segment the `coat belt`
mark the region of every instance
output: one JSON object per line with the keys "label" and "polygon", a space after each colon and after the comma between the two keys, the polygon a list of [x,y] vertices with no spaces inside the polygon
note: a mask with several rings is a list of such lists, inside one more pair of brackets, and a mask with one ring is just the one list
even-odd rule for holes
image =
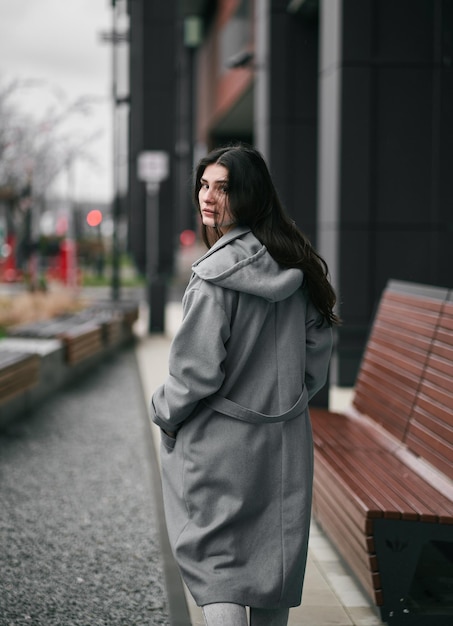
{"label": "coat belt", "polygon": [[294,418],[302,413],[308,407],[308,393],[305,385],[302,393],[294,405],[290,409],[283,413],[275,415],[270,415],[255,411],[251,409],[242,406],[228,399],[217,394],[214,394],[203,400],[204,404],[218,412],[238,420],[253,423],[272,423],[286,421]]}

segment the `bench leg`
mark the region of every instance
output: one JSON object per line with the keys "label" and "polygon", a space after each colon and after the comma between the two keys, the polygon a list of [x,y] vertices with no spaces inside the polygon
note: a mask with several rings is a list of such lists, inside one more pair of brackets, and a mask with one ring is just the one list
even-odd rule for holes
{"label": "bench leg", "polygon": [[374,521],[373,528],[376,553],[381,580],[384,604],[381,608],[381,618],[391,626],[405,625],[410,626],[451,626],[453,622],[453,525],[380,519]]}

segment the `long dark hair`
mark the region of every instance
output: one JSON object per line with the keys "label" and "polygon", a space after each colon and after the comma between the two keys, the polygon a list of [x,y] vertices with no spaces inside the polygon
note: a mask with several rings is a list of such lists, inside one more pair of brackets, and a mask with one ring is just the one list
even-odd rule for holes
{"label": "long dark hair", "polygon": [[[228,171],[228,203],[230,212],[235,222],[239,225],[248,226],[278,264],[284,267],[299,268],[304,272],[304,281],[313,303],[324,318],[331,325],[340,323],[339,317],[333,311],[336,301],[335,293],[329,281],[327,263],[316,252],[308,239],[299,229],[286,213],[280,201],[266,164],[260,153],[250,146],[240,144],[216,149],[200,160],[196,170],[194,184],[194,204],[199,209],[198,197],[201,186],[201,179],[207,166],[213,164],[223,165]],[[211,247],[222,235],[220,229],[202,225],[202,238],[207,247]]]}

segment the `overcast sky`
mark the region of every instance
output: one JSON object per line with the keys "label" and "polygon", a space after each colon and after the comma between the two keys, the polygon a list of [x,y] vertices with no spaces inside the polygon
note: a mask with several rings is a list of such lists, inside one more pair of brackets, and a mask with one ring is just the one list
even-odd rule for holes
{"label": "overcast sky", "polygon": [[[99,131],[101,136],[90,144],[90,150],[98,165],[94,167],[77,163],[74,176],[74,199],[110,200],[112,192],[111,173],[112,166],[111,149],[111,46],[100,41],[100,33],[111,30],[111,0],[0,0],[0,83],[8,82],[12,79],[38,79],[43,82],[40,86],[21,90],[16,99],[20,108],[40,118],[50,106],[61,107],[65,100],[69,102],[83,96],[95,96],[97,103],[92,108],[92,114],[86,117],[76,116],[67,122],[69,132],[82,137],[87,137]],[[67,177],[60,177],[57,187],[61,193],[68,193]]]}

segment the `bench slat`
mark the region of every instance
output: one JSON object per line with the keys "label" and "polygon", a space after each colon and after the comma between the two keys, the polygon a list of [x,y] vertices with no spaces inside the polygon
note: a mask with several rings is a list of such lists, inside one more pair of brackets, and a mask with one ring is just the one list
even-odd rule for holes
{"label": "bench slat", "polygon": [[[402,370],[394,373],[393,368],[402,367],[402,363],[399,364],[393,359],[391,354],[382,353],[382,360],[378,358],[374,358],[373,363],[369,362],[365,364],[361,371],[361,384],[367,384],[371,389],[377,385],[381,386],[385,389],[390,401],[398,399],[398,404],[404,401],[410,406],[418,387],[418,382],[417,377],[410,372]],[[382,396],[383,392],[381,389],[379,396]],[[421,374],[422,368],[419,369]]]}
{"label": "bench slat", "polygon": [[414,306],[420,310],[427,309],[425,310],[437,312],[440,311],[443,305],[443,298],[439,300],[439,297],[435,296],[422,295],[418,293],[416,294],[403,293],[394,289],[391,287],[384,292],[385,299],[390,302],[394,302],[407,307],[411,310]]}
{"label": "bench slat", "polygon": [[[371,507],[367,507],[368,499],[366,495],[362,499],[349,489],[348,484],[341,475],[336,473],[336,468],[332,466],[318,452],[315,465],[315,473],[323,483],[335,485],[335,489],[340,493],[344,499],[344,506],[348,508],[349,514],[353,518],[356,525],[361,527],[366,534],[371,534],[371,520],[382,516],[380,510],[371,511]],[[370,502],[370,506],[375,503]]]}
{"label": "bench slat", "polygon": [[432,298],[423,298],[409,294],[400,295],[387,290],[381,300],[356,382],[353,405],[361,413],[367,415],[385,427],[394,436],[402,441],[405,437],[418,388],[420,379],[441,313],[442,303]]}
{"label": "bench slat", "polygon": [[386,345],[394,346],[398,351],[409,356],[413,353],[415,360],[423,358],[429,348],[431,340],[431,335],[425,336],[421,333],[415,332],[407,332],[406,328],[401,328],[390,322],[381,318],[375,321],[370,339],[378,343],[382,342]]}
{"label": "bench slat", "polygon": [[[419,517],[418,512],[406,503],[400,492],[395,492],[387,488],[388,477],[385,471],[386,456],[384,452],[378,453],[378,459],[374,458],[372,452],[368,451],[363,459],[358,452],[352,450],[345,454],[332,449],[329,453],[329,457],[335,460],[337,467],[341,466],[352,482],[366,493],[370,493],[375,506],[380,508],[383,518],[417,520]],[[375,461],[375,465],[371,470],[373,457]],[[385,484],[381,478],[385,475]],[[327,454],[326,449],[323,454]]]}
{"label": "bench slat", "polygon": [[418,496],[422,502],[429,503],[438,517],[438,523],[453,524],[453,501],[441,491],[431,484],[426,481],[422,471],[419,473],[415,471],[403,460],[398,456],[389,455],[387,459],[388,466],[395,476],[399,476],[405,481],[404,486]]}
{"label": "bench slat", "polygon": [[446,475],[449,479],[453,480],[453,334],[443,330],[451,324],[453,307],[452,303],[445,303],[439,322],[439,326],[436,330],[434,341],[417,397],[407,434],[405,442],[409,449],[416,454],[421,456]]}
{"label": "bench slat", "polygon": [[402,462],[395,463],[392,455],[380,453],[358,451],[357,456],[361,458],[362,466],[367,466],[370,474],[378,480],[377,488],[384,489],[390,500],[392,500],[391,493],[396,495],[395,503],[398,509],[402,508],[410,514],[402,512],[402,519],[413,519],[412,511],[416,512],[416,519],[421,521],[435,523],[439,521],[437,512],[442,505],[444,498],[440,493],[436,493],[432,488],[424,490],[424,494],[420,496],[419,481],[413,479],[413,475]]}
{"label": "bench slat", "polygon": [[375,429],[369,424],[352,419],[344,414],[332,413],[313,407],[310,411],[312,422],[313,437],[315,446],[322,447],[326,445],[338,446],[348,448],[375,449],[380,449],[389,445],[388,439],[380,438]]}
{"label": "bench slat", "polygon": [[353,507],[348,507],[347,503],[341,493],[334,488],[334,484],[328,483],[321,480],[315,475],[315,494],[313,506],[316,511],[322,501],[327,503],[330,510],[330,515],[334,517],[347,531],[347,533],[362,550],[371,553],[375,552],[373,535],[371,534],[372,530],[372,524],[369,520],[366,524],[369,528],[369,532],[364,528],[363,517],[356,516]]}
{"label": "bench slat", "polygon": [[19,394],[36,386],[39,380],[39,365],[40,361],[38,355],[4,350],[0,350],[0,404],[3,404]]}
{"label": "bench slat", "polygon": [[430,509],[424,509],[417,500],[413,501],[401,492],[401,485],[396,483],[395,478],[386,471],[385,465],[387,461],[386,455],[379,453],[377,460],[368,451],[364,459],[359,453],[357,454],[349,455],[347,459],[352,469],[360,475],[362,484],[366,484],[367,488],[372,490],[380,495],[380,503],[383,509],[383,517],[389,519],[403,519],[416,521],[420,519],[421,511],[431,521],[437,521],[435,516]]}
{"label": "bench slat", "polygon": [[358,412],[368,416],[378,423],[385,427],[394,436],[401,441],[404,439],[409,419],[410,408],[408,403],[399,402],[395,396],[390,404],[381,396],[374,398],[372,394],[373,390],[362,380],[361,388],[357,390],[354,398],[353,405]]}
{"label": "bench slat", "polygon": [[420,377],[424,367],[426,356],[420,350],[406,349],[402,346],[396,347],[393,341],[386,341],[381,337],[377,338],[375,337],[368,345],[367,349],[368,355],[373,357],[385,370],[394,366],[394,368],[401,368],[400,376],[404,379],[408,378],[411,382],[414,376]]}
{"label": "bench slat", "polygon": [[430,318],[441,310],[443,305],[443,300],[435,297],[424,296],[420,294],[404,294],[398,293],[390,289],[384,291],[384,297],[382,301],[383,306],[392,309],[398,314],[398,312],[403,312],[412,316],[417,314],[424,315],[424,319]]}
{"label": "bench slat", "polygon": [[434,438],[429,431],[424,430],[419,426],[413,425],[407,441],[411,451],[427,460],[433,465],[445,473],[448,478],[453,479],[453,471],[451,463],[448,459],[448,448],[442,445],[441,441]]}
{"label": "bench slat", "polygon": [[452,349],[451,359],[446,359],[437,355],[435,351],[436,349],[435,344],[428,360],[428,368],[425,372],[425,376],[427,380],[431,380],[433,376],[440,373],[447,377],[447,385],[442,385],[447,389],[451,389],[451,380],[453,376],[453,351]]}
{"label": "bench slat", "polygon": [[[357,507],[363,511],[368,518],[382,517],[384,508],[379,501],[380,499],[379,494],[371,493],[367,491],[364,485],[358,482],[357,477],[346,464],[342,463],[340,456],[336,453],[334,448],[330,447],[326,447],[318,451],[318,458],[323,457],[331,468],[333,469],[346,487],[346,491],[352,493],[352,501],[356,503]],[[391,517],[398,519],[399,515],[396,512],[392,512]]]}
{"label": "bench slat", "polygon": [[326,534],[334,543],[343,558],[353,570],[363,587],[374,600],[378,606],[382,603],[381,579],[377,569],[378,563],[375,554],[368,554],[364,551],[357,550],[357,546],[351,542],[350,536],[347,531],[343,526],[337,524],[333,517],[328,501],[324,503],[322,500],[318,503],[319,507],[318,511],[322,520],[321,526]]}
{"label": "bench slat", "polygon": [[438,522],[442,514],[444,524],[450,517],[453,524],[453,503],[441,493],[436,490],[407,468],[405,464],[395,458],[391,452],[373,449],[359,450],[344,449],[340,453],[339,449],[324,445],[321,449],[315,448],[315,460],[325,465],[329,465],[343,476],[347,476],[347,483],[352,489],[358,488],[364,493],[370,493],[374,506],[379,505],[383,517]]}

